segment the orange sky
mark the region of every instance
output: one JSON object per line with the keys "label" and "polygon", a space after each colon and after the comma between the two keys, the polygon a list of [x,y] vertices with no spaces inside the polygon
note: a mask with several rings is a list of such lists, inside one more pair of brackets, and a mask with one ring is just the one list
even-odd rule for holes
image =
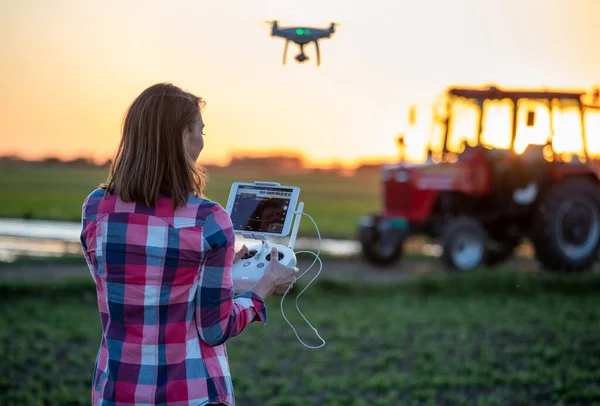
{"label": "orange sky", "polygon": [[[206,147],[200,159],[205,162],[225,162],[232,151],[262,152],[280,148],[301,150],[315,165],[335,160],[351,163],[360,158],[398,155],[394,138],[405,127],[409,103],[428,103],[445,87],[454,83],[481,85],[494,82],[502,86],[552,87],[589,89],[600,82],[600,1],[596,0],[387,0],[365,1],[330,0],[231,0],[218,2],[205,0],[150,1],[146,0],[7,0],[0,2],[0,154],[12,153],[32,158],[48,155],[110,157],[118,141],[123,112],[137,94],[154,82],[170,81],[204,97],[208,103],[205,111]],[[260,22],[277,18],[281,25],[327,26],[332,20],[341,23],[333,39],[321,41],[322,67],[315,67],[314,48],[306,48],[311,60],[302,66],[295,63],[296,48],[290,46],[287,66],[281,66],[283,40],[269,38],[269,26]]]}

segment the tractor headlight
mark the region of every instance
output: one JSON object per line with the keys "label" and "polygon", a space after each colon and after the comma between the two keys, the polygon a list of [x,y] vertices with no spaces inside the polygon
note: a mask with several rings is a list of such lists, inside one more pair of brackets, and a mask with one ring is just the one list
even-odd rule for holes
{"label": "tractor headlight", "polygon": [[388,181],[391,177],[390,170],[386,168],[383,168],[382,173],[382,179],[384,182]]}
{"label": "tractor headlight", "polygon": [[400,171],[395,173],[394,178],[397,182],[403,183],[408,181],[409,176],[408,172],[402,171]]}

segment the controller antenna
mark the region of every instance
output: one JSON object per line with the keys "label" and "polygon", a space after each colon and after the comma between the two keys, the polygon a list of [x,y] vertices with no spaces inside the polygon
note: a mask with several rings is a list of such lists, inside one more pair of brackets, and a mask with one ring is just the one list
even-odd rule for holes
{"label": "controller antenna", "polygon": [[288,245],[288,248],[292,250],[293,251],[297,236],[301,219],[303,211],[304,203],[300,202],[297,209],[294,214],[295,214],[295,219]]}

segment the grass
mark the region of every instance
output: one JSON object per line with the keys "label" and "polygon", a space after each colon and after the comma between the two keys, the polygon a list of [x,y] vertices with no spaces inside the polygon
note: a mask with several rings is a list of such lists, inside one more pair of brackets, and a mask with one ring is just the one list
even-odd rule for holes
{"label": "grass", "polygon": [[86,266],[86,263],[82,253],[77,254],[68,254],[53,256],[39,256],[41,257],[25,255],[18,256],[15,260],[9,261],[0,260],[0,271],[5,267],[13,269],[19,267],[43,265],[44,266],[76,265]]}
{"label": "grass", "polygon": [[[257,180],[274,181],[289,185],[298,185],[301,189],[300,199],[305,202],[305,211],[315,219],[323,236],[331,238],[347,238],[356,236],[357,223],[360,217],[377,209],[379,204],[379,179],[375,176],[364,175],[352,177],[346,177],[329,174],[319,174],[275,176],[271,173],[237,173],[229,169],[214,169],[209,172],[210,180],[205,192],[209,198],[225,205],[228,197],[231,184],[236,181],[252,181]],[[11,191],[0,195],[0,217],[45,219],[67,221],[80,221],[82,201],[100,183],[106,181],[107,169],[79,169],[56,165],[33,164],[28,166],[10,167],[0,167],[0,189]],[[300,233],[304,236],[316,236],[313,224],[307,217],[301,222]]]}
{"label": "grass", "polygon": [[[324,279],[306,292],[299,302],[302,310],[328,343],[322,350],[308,350],[301,346],[280,314],[278,298],[268,300],[269,322],[267,328],[255,323],[229,342],[228,347],[237,401],[241,405],[543,405],[600,405],[600,276],[594,273],[576,276],[566,276],[498,271],[456,275],[433,275],[383,287],[363,286]],[[100,328],[93,285],[88,277],[52,282],[3,281],[0,285],[0,387],[0,405],[89,405],[89,388],[95,356],[100,340]],[[286,313],[305,341],[315,345],[314,333],[301,322],[291,299],[286,304]]]}

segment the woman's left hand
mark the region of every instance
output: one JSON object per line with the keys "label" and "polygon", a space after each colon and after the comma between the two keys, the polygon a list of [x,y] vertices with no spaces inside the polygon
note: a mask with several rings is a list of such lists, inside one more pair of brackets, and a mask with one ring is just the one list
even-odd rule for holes
{"label": "woman's left hand", "polygon": [[233,263],[235,263],[241,259],[248,251],[248,249],[246,245],[244,244],[240,250],[235,254],[234,258]]}

